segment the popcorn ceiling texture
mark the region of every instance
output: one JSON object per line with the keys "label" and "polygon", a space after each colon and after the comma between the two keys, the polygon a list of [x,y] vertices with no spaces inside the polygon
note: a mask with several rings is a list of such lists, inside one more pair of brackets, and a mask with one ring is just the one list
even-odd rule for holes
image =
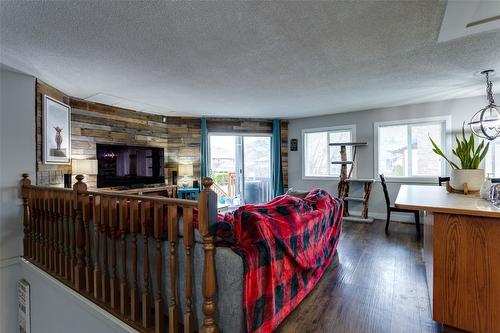
{"label": "popcorn ceiling texture", "polygon": [[206,2],[162,1],[133,2],[115,1],[0,2],[0,62],[35,76],[75,97],[85,98],[97,93],[105,93],[158,106],[158,114],[173,110],[178,114],[242,117],[292,118],[463,97],[484,94],[484,81],[473,74],[485,68],[495,68],[500,72],[500,32],[496,30],[438,44],[437,39],[446,1],[276,1],[254,2],[210,1]]}

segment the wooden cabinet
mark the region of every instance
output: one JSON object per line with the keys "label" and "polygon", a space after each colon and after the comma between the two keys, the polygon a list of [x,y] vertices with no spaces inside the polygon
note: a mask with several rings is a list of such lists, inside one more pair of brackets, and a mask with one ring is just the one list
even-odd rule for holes
{"label": "wooden cabinet", "polygon": [[431,300],[433,319],[448,327],[469,332],[489,333],[500,332],[500,209],[477,197],[446,193],[444,188],[424,186],[402,186],[395,205],[401,208],[424,210],[424,235],[423,250],[427,279]]}
{"label": "wooden cabinet", "polygon": [[433,296],[433,316],[434,320],[450,326],[473,332],[500,332],[500,219],[495,218],[436,213],[434,217],[434,252],[433,273],[434,277]]}

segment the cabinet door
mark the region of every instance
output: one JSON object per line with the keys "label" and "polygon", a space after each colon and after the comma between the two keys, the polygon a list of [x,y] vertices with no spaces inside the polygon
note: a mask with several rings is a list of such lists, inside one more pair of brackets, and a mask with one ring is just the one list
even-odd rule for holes
{"label": "cabinet door", "polygon": [[433,295],[433,319],[446,325],[468,331],[480,333],[500,332],[500,233],[500,226],[499,219],[473,216],[434,213],[434,253],[433,272],[434,276]]}

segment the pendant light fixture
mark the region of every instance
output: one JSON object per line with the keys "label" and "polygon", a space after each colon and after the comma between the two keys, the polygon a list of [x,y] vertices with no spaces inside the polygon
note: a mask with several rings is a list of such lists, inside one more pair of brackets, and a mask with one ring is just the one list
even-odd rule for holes
{"label": "pendant light fixture", "polygon": [[495,71],[490,69],[481,72],[486,78],[486,85],[487,99],[489,104],[474,114],[469,124],[471,131],[477,136],[491,141],[500,136],[500,111],[493,98],[492,87],[492,83],[489,78],[489,75]]}

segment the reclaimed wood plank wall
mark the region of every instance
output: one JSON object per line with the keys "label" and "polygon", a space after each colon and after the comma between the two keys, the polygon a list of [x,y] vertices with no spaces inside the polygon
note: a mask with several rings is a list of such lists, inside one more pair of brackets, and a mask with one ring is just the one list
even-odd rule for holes
{"label": "reclaimed wood plank wall", "polygon": [[281,124],[281,152],[282,162],[283,176],[283,180],[285,191],[288,187],[288,121],[282,119]]}
{"label": "reclaimed wood plank wall", "polygon": [[[166,175],[170,175],[172,170],[176,170],[179,163],[193,163],[195,176],[200,173],[200,144],[201,130],[199,117],[185,117],[165,116],[129,110],[86,101],[71,97],[53,88],[37,79],[36,90],[37,185],[62,184],[64,173],[71,173],[71,165],[61,165],[43,164],[42,149],[42,100],[44,93],[72,107],[72,142],[72,157],[80,159],[95,159],[96,149],[96,143],[127,144],[144,146],[161,147],[165,148]],[[257,133],[272,133],[272,121],[265,119],[245,120],[233,118],[208,118],[207,123],[208,132]],[[282,161],[283,165],[285,187],[287,187],[288,173],[288,125],[286,121],[281,121],[281,128]],[[90,176],[90,187],[96,178]]]}

